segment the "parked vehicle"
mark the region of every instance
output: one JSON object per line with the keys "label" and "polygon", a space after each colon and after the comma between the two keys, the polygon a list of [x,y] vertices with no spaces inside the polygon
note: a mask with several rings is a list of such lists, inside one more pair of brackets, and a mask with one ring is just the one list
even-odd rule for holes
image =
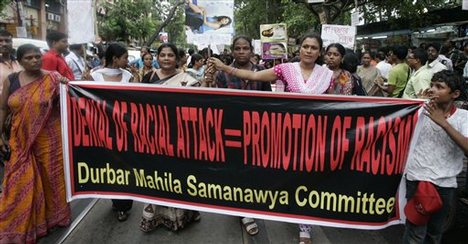
{"label": "parked vehicle", "polygon": [[41,52],[43,53],[47,52],[49,48],[47,42],[42,40],[33,39],[23,38],[13,38],[12,41],[12,45],[15,50],[20,46],[24,44],[32,44],[40,48]]}

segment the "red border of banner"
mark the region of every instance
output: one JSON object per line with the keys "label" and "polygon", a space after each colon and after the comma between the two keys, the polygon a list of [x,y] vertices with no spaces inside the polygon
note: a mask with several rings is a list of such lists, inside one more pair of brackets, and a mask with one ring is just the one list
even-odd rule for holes
{"label": "red border of banner", "polygon": [[[266,215],[273,216],[296,219],[305,219],[310,220],[327,222],[352,225],[350,224],[373,226],[382,226],[392,221],[400,220],[400,213],[399,204],[395,204],[395,217],[387,220],[384,222],[375,223],[373,222],[365,222],[353,221],[339,220],[328,218],[323,218],[300,215],[282,213],[248,209],[244,209],[232,207],[222,206],[200,203],[189,202],[178,200],[169,199],[144,195],[129,193],[122,194],[113,192],[93,191],[92,192],[82,193],[75,193],[76,196],[81,195],[87,196],[91,194],[107,195],[112,196],[118,195],[125,196],[130,196],[155,200],[166,202],[179,204],[190,205],[197,207],[201,207],[215,209],[230,211],[243,212],[262,215]],[[395,203],[398,203],[398,193],[395,197]]]}
{"label": "red border of banner", "polygon": [[141,91],[156,91],[178,93],[205,94],[212,94],[234,96],[262,97],[285,98],[289,97],[299,99],[316,99],[332,101],[339,101],[384,103],[401,104],[421,104],[425,102],[422,100],[417,100],[397,98],[374,97],[360,96],[345,96],[325,94],[321,95],[310,95],[298,93],[290,93],[286,92],[282,93],[255,91],[248,91],[232,89],[198,88],[173,87],[141,84],[128,84],[124,85],[106,84],[94,84],[90,82],[86,84],[82,83],[78,84],[80,87],[89,88],[123,90],[130,91],[128,90]]}
{"label": "red border of banner", "polygon": [[[115,85],[111,84],[96,84],[90,83],[86,84],[80,83],[79,86],[86,88],[123,90],[146,91],[154,91],[178,93],[203,94],[212,94],[234,96],[264,97],[285,98],[292,97],[298,99],[315,99],[333,101],[368,102],[381,103],[406,104],[423,104],[424,100],[397,99],[374,97],[350,96],[322,95],[308,95],[292,93],[277,93],[267,92],[245,91],[240,91],[224,89],[190,88],[176,88],[172,87],[140,85],[136,84]],[[400,213],[399,204],[395,204],[395,217],[380,223],[368,222],[348,221],[306,216],[256,210],[242,209],[238,208],[191,202],[154,197],[129,193],[121,194],[113,192],[108,192],[94,191],[83,193],[75,192],[74,187],[71,187],[72,196],[99,194],[102,195],[113,195],[132,196],[140,198],[145,198],[167,202],[216,209],[249,213],[274,216],[297,219],[304,219],[344,224],[353,224],[373,226],[383,226],[392,221],[400,220]],[[71,182],[74,182],[74,175],[72,147],[71,138],[71,119],[68,117],[69,149],[69,166],[71,173]],[[67,87],[66,101],[68,112],[71,108],[69,92]],[[395,202],[399,203],[398,192],[395,198]]]}

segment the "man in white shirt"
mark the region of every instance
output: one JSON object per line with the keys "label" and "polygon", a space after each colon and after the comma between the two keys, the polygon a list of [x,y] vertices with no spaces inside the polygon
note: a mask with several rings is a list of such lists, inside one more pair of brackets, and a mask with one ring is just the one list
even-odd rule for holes
{"label": "man in white shirt", "polygon": [[12,34],[4,30],[0,30],[0,94],[3,86],[3,81],[12,73],[22,70],[22,68],[13,56],[12,38]]}
{"label": "man in white shirt", "polygon": [[70,52],[65,58],[67,64],[71,69],[76,80],[80,80],[82,79],[82,75],[86,68],[86,64],[84,58],[84,49],[82,44],[73,44],[69,46]]}
{"label": "man in white shirt", "polygon": [[405,89],[403,94],[403,98],[418,98],[417,94],[421,91],[423,91],[430,87],[431,79],[433,74],[427,67],[427,52],[420,48],[416,48],[412,53],[408,53],[407,62],[410,67],[413,71],[408,81]]}
{"label": "man in white shirt", "polygon": [[380,72],[383,78],[385,78],[385,80],[388,80],[388,76],[389,72],[392,67],[393,66],[386,61],[386,56],[384,51],[379,51],[376,56],[376,59],[378,59],[378,63],[377,63],[376,67]]}
{"label": "man in white shirt", "polygon": [[447,70],[447,67],[439,61],[438,60],[439,54],[439,50],[440,46],[439,45],[435,43],[432,43],[427,45],[427,49],[426,49],[428,56],[428,64],[427,62],[428,69],[430,69],[433,74],[443,70]]}

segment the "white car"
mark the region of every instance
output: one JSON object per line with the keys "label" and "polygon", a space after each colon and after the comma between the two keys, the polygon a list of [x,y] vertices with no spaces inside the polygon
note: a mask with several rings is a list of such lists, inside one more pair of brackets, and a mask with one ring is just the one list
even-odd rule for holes
{"label": "white car", "polygon": [[42,40],[33,39],[23,38],[12,38],[12,45],[15,50],[20,46],[26,44],[32,44],[40,48],[41,52],[43,53],[47,52],[49,48],[47,42]]}

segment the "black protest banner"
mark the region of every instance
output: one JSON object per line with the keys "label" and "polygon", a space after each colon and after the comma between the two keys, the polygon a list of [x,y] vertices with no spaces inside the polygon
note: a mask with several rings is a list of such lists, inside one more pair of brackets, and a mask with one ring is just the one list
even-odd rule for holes
{"label": "black protest banner", "polygon": [[419,101],[347,96],[311,96],[302,94],[243,92],[231,90],[175,88],[137,84],[132,85],[77,82],[62,88],[62,118],[64,125],[64,155],[67,173],[68,199],[95,197],[104,198],[127,198],[164,205],[220,213],[292,222],[374,229],[401,222],[397,192],[421,105]]}

